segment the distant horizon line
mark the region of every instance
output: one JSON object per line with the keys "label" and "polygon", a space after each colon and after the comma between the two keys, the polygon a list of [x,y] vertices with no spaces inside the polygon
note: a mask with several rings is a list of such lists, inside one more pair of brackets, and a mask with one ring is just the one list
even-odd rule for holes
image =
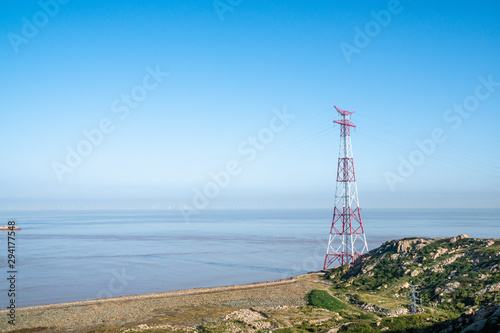
{"label": "distant horizon line", "polygon": [[[168,211],[181,213],[182,209],[178,208],[126,208],[90,207],[58,208],[33,207],[29,208],[0,208],[0,212],[38,212],[61,211]],[[257,210],[266,211],[302,210],[304,211],[311,210],[333,210],[333,208],[327,207],[318,207],[314,208],[300,207],[261,207],[257,208],[241,207],[236,208],[207,208],[200,212],[201,215],[203,211],[259,211]],[[370,207],[366,208],[361,208],[360,211],[367,210],[500,210],[498,207]]]}

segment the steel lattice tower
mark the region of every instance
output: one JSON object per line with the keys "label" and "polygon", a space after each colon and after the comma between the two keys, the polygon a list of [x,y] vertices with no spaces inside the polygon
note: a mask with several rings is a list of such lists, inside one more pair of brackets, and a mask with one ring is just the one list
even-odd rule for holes
{"label": "steel lattice tower", "polygon": [[325,270],[336,262],[341,265],[352,263],[356,258],[365,253],[368,252],[368,248],[360,214],[358,195],[353,160],[350,133],[350,128],[357,126],[349,120],[349,116],[355,112],[342,110],[335,106],[335,108],[342,117],[342,119],[333,121],[340,125],[340,142],[337,177],[337,183],[335,199],[335,205],[327,250],[323,269]]}
{"label": "steel lattice tower", "polygon": [[418,285],[410,285],[411,290],[407,293],[409,293],[409,296],[407,297],[410,301],[410,306],[409,304],[411,314],[415,314],[418,313],[418,308],[422,307],[418,304],[421,303],[421,298],[417,297],[419,292],[414,289],[418,287]]}

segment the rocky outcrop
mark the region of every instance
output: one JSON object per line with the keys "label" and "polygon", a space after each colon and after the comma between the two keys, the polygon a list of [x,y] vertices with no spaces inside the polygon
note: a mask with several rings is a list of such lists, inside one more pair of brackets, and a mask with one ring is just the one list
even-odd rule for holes
{"label": "rocky outcrop", "polygon": [[495,283],[495,284],[485,287],[487,288],[482,289],[474,294],[478,295],[484,295],[484,294],[500,290],[500,283]]}
{"label": "rocky outcrop", "polygon": [[408,309],[402,307],[394,309],[391,309],[379,306],[359,300],[360,299],[355,296],[349,298],[349,302],[354,305],[366,311],[371,312],[377,314],[384,314],[390,316],[398,316],[403,314],[407,314],[409,313]]}
{"label": "rocky outcrop", "polygon": [[491,246],[495,244],[495,241],[493,240],[486,240],[483,245],[485,246],[483,247],[487,247]]}
{"label": "rocky outcrop", "polygon": [[[500,271],[500,239],[475,239],[463,234],[455,237],[445,238],[409,238],[387,241],[378,248],[371,251],[370,256],[357,261],[351,266],[345,265],[341,268],[331,270],[327,277],[334,284],[335,288],[366,292],[379,293],[383,296],[391,295],[398,300],[406,300],[408,288],[403,286],[404,282],[417,286],[422,298],[432,299],[433,306],[448,310],[463,311],[466,306],[474,304],[482,307],[496,304],[498,298],[497,294],[500,289],[498,275]],[[466,302],[462,300],[465,294],[470,296]],[[383,312],[383,310],[372,306],[372,310]],[[388,293],[391,289],[395,292]]]}
{"label": "rocky outcrop", "polygon": [[225,316],[220,320],[225,321],[240,321],[250,325],[254,326],[258,329],[270,329],[273,325],[269,322],[264,321],[268,317],[264,314],[254,309],[250,308],[248,309],[243,309],[232,312]]}
{"label": "rocky outcrop", "polygon": [[396,252],[399,253],[406,252],[412,249],[413,249],[413,245],[416,244],[417,249],[420,249],[433,242],[438,239],[434,238],[429,239],[427,238],[416,238],[414,239],[405,239],[396,241],[395,245],[396,247]]}
{"label": "rocky outcrop", "polygon": [[469,236],[465,234],[461,234],[461,235],[454,237],[452,237],[449,241],[449,243],[453,243],[452,244],[458,241],[459,240],[469,238]]}
{"label": "rocky outcrop", "polygon": [[436,259],[440,257],[442,255],[448,252],[448,250],[443,248],[439,248],[435,251],[437,252],[431,252],[431,258],[435,260]]}
{"label": "rocky outcrop", "polygon": [[451,333],[458,332],[462,333],[483,332],[496,332],[500,331],[500,306],[494,306],[496,307],[484,308],[479,310],[474,313],[471,311],[464,312],[458,319],[453,321],[446,329],[440,331],[440,333]]}
{"label": "rocky outcrop", "polygon": [[464,255],[463,254],[462,252],[461,254],[457,254],[450,257],[444,260],[442,264],[444,265],[448,265],[453,263],[459,258]]}
{"label": "rocky outcrop", "polygon": [[411,277],[414,277],[419,275],[422,271],[420,270],[413,270],[410,274]]}
{"label": "rocky outcrop", "polygon": [[449,294],[453,292],[458,288],[460,287],[460,283],[458,282],[453,282],[446,284],[442,292],[442,294]]}

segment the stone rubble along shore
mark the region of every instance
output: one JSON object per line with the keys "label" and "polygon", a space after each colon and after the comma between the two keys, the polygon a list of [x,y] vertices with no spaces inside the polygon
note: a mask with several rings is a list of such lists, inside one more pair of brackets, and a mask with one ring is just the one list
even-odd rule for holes
{"label": "stone rubble along shore", "polygon": [[[310,276],[304,275],[275,281],[223,287],[203,288],[151,294],[58,304],[21,308],[16,309],[16,323],[15,330],[38,328],[40,331],[44,327],[62,331],[85,332],[103,326],[114,326],[122,328],[131,327],[143,324],[148,325],[156,324],[160,318],[174,318],[170,324],[185,326],[199,325],[208,317],[218,320],[236,310],[243,307],[257,307],[302,306],[306,305],[304,296],[314,288],[313,280],[317,280],[317,273]],[[0,320],[0,332],[7,332],[15,329],[5,320]],[[192,321],[175,322],[175,317],[182,315],[187,311],[186,317],[193,317]],[[243,312],[231,316],[244,316],[249,313]],[[4,317],[7,310],[1,310],[0,318]],[[201,312],[198,317],[190,313]]]}

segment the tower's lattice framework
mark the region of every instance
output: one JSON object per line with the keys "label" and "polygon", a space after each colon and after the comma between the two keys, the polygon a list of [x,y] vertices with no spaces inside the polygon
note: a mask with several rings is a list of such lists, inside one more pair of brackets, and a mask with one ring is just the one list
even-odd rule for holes
{"label": "tower's lattice framework", "polygon": [[352,263],[356,258],[363,254],[368,252],[368,248],[361,218],[353,159],[350,135],[350,128],[357,126],[349,120],[349,116],[355,112],[340,109],[335,106],[335,108],[343,118],[333,122],[340,125],[340,144],[337,177],[337,183],[335,199],[335,205],[327,250],[323,270],[337,263],[341,265]]}
{"label": "tower's lattice framework", "polygon": [[409,290],[409,296],[407,297],[410,301],[410,306],[409,304],[411,314],[415,314],[418,313],[418,308],[422,307],[421,306],[421,298],[417,297],[419,293],[420,292],[415,289],[419,286],[417,285],[410,285],[411,290]]}

